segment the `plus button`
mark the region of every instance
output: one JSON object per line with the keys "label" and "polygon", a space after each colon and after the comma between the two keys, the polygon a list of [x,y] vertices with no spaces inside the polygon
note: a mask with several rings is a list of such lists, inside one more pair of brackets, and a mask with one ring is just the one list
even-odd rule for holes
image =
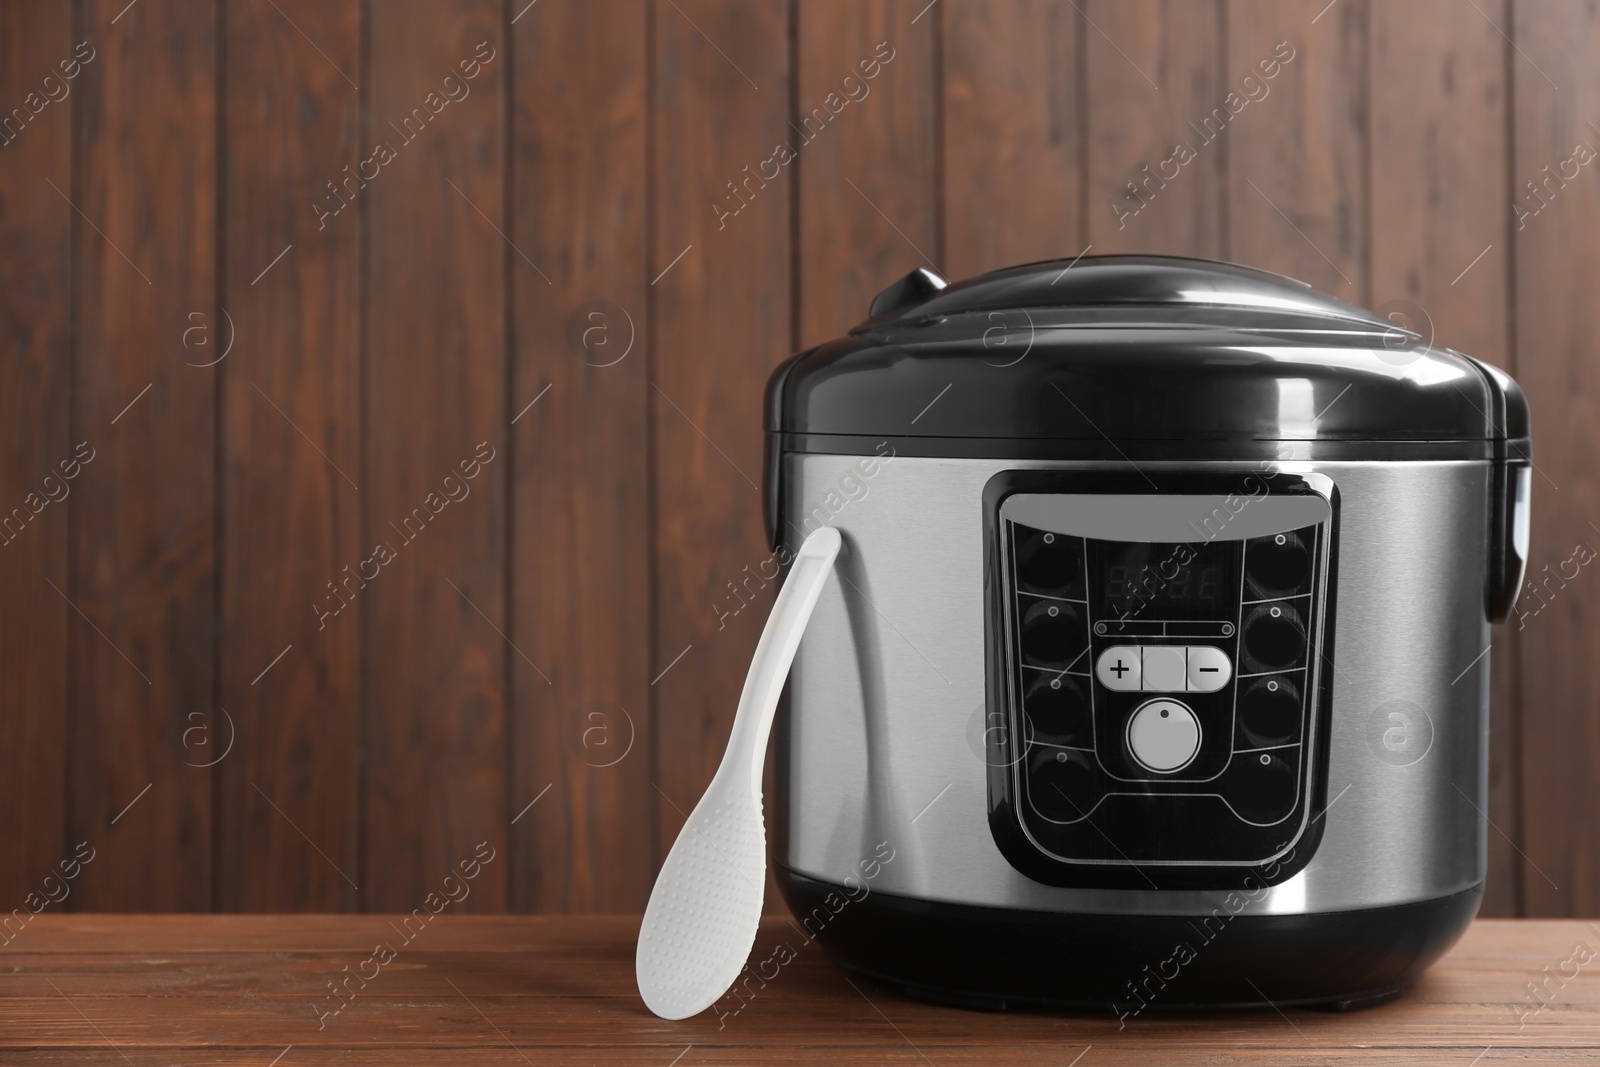
{"label": "plus button", "polygon": [[1142,653],[1139,646],[1119,645],[1102,650],[1096,658],[1096,676],[1100,684],[1108,689],[1116,691],[1140,691],[1142,684]]}

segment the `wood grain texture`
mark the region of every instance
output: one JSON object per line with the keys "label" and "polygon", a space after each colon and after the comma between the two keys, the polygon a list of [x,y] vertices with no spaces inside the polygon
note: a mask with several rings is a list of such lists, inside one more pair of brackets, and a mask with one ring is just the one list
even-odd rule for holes
{"label": "wood grain texture", "polygon": [[[504,842],[510,816],[506,810],[505,629],[505,424],[506,337],[503,107],[506,53],[500,6],[490,0],[459,0],[446,4],[411,2],[371,6],[368,73],[365,77],[366,140],[389,145],[394,155],[354,200],[367,224],[368,269],[364,295],[365,455],[359,481],[366,543],[388,546],[394,556],[354,596],[363,614],[365,679],[362,875],[352,873],[370,910],[408,910],[420,904],[481,841]],[[472,895],[470,907],[497,910],[505,905],[506,878],[503,865]]]}
{"label": "wood grain texture", "polygon": [[[1372,305],[1400,325],[1415,329],[1435,343],[1460,350],[1516,373],[1510,334],[1510,243],[1506,205],[1509,199],[1505,169],[1484,162],[1507,159],[1508,97],[1506,58],[1509,46],[1491,20],[1448,0],[1426,0],[1420,3],[1371,5],[1370,121]],[[1499,627],[1491,660],[1491,727],[1488,817],[1489,872],[1481,915],[1517,915],[1520,865],[1510,834],[1517,823],[1515,630]],[[1482,5],[1484,13],[1505,24],[1500,5]]]}
{"label": "wood grain texture", "polygon": [[1240,78],[1263,63],[1282,63],[1267,98],[1253,102],[1241,89],[1236,100],[1219,103],[1229,121],[1214,117],[1228,148],[1228,258],[1283,273],[1358,304],[1367,301],[1368,213],[1366,153],[1366,88],[1358,72],[1366,70],[1367,4],[1364,0],[1227,0],[1227,78]]}
{"label": "wood grain texture", "polygon": [[795,195],[792,161],[764,186],[746,176],[793,138],[786,89],[790,73],[787,11],[776,0],[673,0],[654,8],[655,40],[652,134],[652,241],[651,256],[654,622],[652,676],[659,856],[669,847],[720,761],[743,682],[773,591],[759,587],[759,568],[771,555],[761,525],[762,404],[767,376],[790,353],[791,199]]}
{"label": "wood grain texture", "polygon": [[799,349],[837,337],[862,320],[873,295],[917,266],[940,271],[935,153],[936,53],[935,17],[917,0],[830,0],[797,7],[797,124],[799,188]]}
{"label": "wood grain texture", "polygon": [[941,19],[942,165],[944,172],[941,212],[946,265],[953,280],[1016,263],[1080,254],[1084,245],[1084,174],[1083,131],[1086,102],[1081,60],[1082,19],[1070,6],[1046,0],[993,4],[975,0],[943,0],[928,16]]}
{"label": "wood grain texture", "polygon": [[510,256],[516,361],[512,392],[513,534],[509,552],[513,594],[512,728],[513,908],[534,911],[623,911],[643,908],[653,876],[655,790],[651,787],[650,642],[650,412],[646,156],[648,11],[632,0],[546,0],[523,14],[513,28],[516,60],[512,234],[518,250]]}
{"label": "wood grain texture", "polygon": [[217,906],[227,910],[350,910],[358,897],[341,872],[357,871],[361,602],[320,620],[315,607],[330,601],[328,586],[367,555],[360,539],[361,497],[349,481],[360,474],[361,421],[359,343],[360,222],[356,210],[318,219],[332,199],[326,183],[341,180],[362,156],[359,95],[348,81],[361,79],[359,5],[339,4],[236,5],[228,10],[224,126],[228,155],[221,194],[228,209],[222,305],[230,314],[215,344],[185,354],[197,364],[219,359],[230,335],[235,349],[210,371],[224,382],[221,543],[221,679],[219,707],[191,715],[184,737],[187,763],[217,766]]}
{"label": "wood grain texture", "polygon": [[0,8],[0,100],[22,112],[0,114],[0,365],[4,444],[0,449],[0,587],[6,590],[6,610],[0,613],[0,687],[0,810],[29,816],[0,820],[0,901],[20,903],[62,859],[65,830],[67,656],[69,628],[82,622],[46,578],[65,589],[71,493],[93,474],[76,465],[70,433],[72,207],[45,179],[71,189],[71,134],[79,71],[67,5],[6,5]]}
{"label": "wood grain texture", "polygon": [[[0,981],[0,1042],[7,1063],[171,1063],[264,1064],[283,1053],[285,1063],[651,1064],[693,1063],[1066,1063],[1081,1054],[1112,1064],[1317,1063],[1469,1064],[1475,1056],[1541,1063],[1590,1062],[1600,1051],[1600,981],[1589,967],[1551,987],[1549,1006],[1535,1012],[1523,986],[1571,956],[1574,943],[1595,945],[1592,923],[1480,921],[1404,998],[1380,1007],[1343,1014],[1301,1010],[1141,1015],[1122,1029],[1110,1014],[979,1013],[913,1002],[861,978],[848,979],[812,944],[791,945],[796,958],[739,1009],[668,1024],[647,1013],[632,986],[632,944],[637,917],[501,918],[442,915],[352,995],[337,1014],[328,1014],[327,982],[394,934],[385,917],[163,918],[42,917],[14,947]],[[786,921],[764,923],[757,953],[797,940]]]}
{"label": "wood grain texture", "polygon": [[[1522,715],[1522,847],[1529,863],[1522,882],[1526,915],[1592,914],[1600,909],[1600,864],[1592,829],[1600,812],[1600,716],[1600,663],[1593,653],[1600,641],[1600,576],[1591,562],[1600,545],[1600,491],[1593,462],[1600,451],[1600,368],[1593,345],[1600,319],[1593,294],[1600,281],[1600,256],[1592,237],[1600,223],[1600,74],[1592,60],[1600,41],[1600,13],[1584,5],[1534,5],[1518,2],[1510,32],[1520,51],[1511,66],[1515,107],[1511,224],[1515,243],[1516,341],[1520,379],[1530,401],[1537,437],[1528,584],[1519,600]],[[1588,164],[1575,162],[1578,145],[1586,147]]]}
{"label": "wood grain texture", "polygon": [[1097,254],[1138,251],[1220,258],[1225,247],[1227,138],[1211,133],[1205,123],[1230,92],[1244,93],[1251,107],[1271,108],[1275,80],[1239,61],[1224,69],[1222,4],[1164,0],[1140,0],[1134,3],[1100,0],[1083,6],[1088,24],[1085,57],[1094,104],[1087,112],[1088,180],[1088,238]]}
{"label": "wood grain texture", "polygon": [[73,189],[75,290],[74,432],[95,455],[73,498],[70,581],[60,586],[74,604],[67,671],[71,682],[70,841],[88,841],[98,854],[92,876],[80,881],[69,902],[84,909],[205,910],[211,905],[212,774],[184,765],[183,736],[190,711],[209,712],[214,702],[215,374],[184,363],[183,333],[198,322],[216,325],[216,5],[200,0],[170,0],[140,5],[112,23],[126,4],[96,0],[82,4],[80,35],[96,53],[78,76],[79,144]]}

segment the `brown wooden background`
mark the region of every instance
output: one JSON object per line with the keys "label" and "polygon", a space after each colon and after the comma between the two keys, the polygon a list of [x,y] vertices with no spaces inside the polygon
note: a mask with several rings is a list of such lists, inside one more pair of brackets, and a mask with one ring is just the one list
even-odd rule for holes
{"label": "brown wooden background", "polygon": [[[466,909],[607,912],[642,908],[656,863],[714,768],[766,606],[717,622],[727,583],[764,557],[759,498],[762,385],[776,362],[857,322],[873,292],[920,263],[953,277],[1036,258],[1140,249],[1230,258],[1289,273],[1358,303],[1426,312],[1440,341],[1511,368],[1528,391],[1536,418],[1534,572],[1600,540],[1597,488],[1600,166],[1569,163],[1577,144],[1600,147],[1600,11],[1578,0],[875,0],[871,2],[498,0],[81,0],[0,5],[0,104],[11,118],[0,154],[0,514],[28,511],[0,549],[0,912],[19,905],[79,840],[97,850],[63,906],[86,910],[410,910],[484,839],[498,848]],[[1600,914],[1600,579],[1585,569],[1524,622],[1497,632],[1488,914]],[[773,180],[730,191],[773,153],[885,41],[893,57]],[[1209,145],[1194,130],[1281,41],[1295,56]],[[483,441],[495,456],[413,543],[396,530]],[[1199,154],[1119,228],[1128,183],[1180,141]],[[316,604],[382,541],[398,555],[319,628]],[[408,143],[397,129],[459,62],[493,53]],[[384,139],[400,147],[369,181],[332,192]],[[81,441],[94,451],[69,483],[58,472]],[[69,82],[60,71],[81,41],[94,51]]]}

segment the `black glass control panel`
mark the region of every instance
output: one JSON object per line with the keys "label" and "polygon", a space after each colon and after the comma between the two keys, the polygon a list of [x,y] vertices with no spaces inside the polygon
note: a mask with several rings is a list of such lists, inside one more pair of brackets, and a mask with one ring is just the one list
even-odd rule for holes
{"label": "black glass control panel", "polygon": [[1129,885],[1229,885],[1252,866],[1270,864],[1301,837],[1312,811],[1324,644],[1321,639],[1332,508],[1320,495],[1262,493],[1228,505],[1229,494],[1142,495],[1033,492],[1006,496],[991,515],[991,720],[1006,727],[991,732],[991,822],[1014,864],[1057,885],[1116,883],[1119,869]]}

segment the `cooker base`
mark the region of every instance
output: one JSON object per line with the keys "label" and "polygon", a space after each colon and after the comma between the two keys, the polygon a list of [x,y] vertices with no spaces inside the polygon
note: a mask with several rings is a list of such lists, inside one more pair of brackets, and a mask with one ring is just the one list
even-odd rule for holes
{"label": "cooker base", "polygon": [[1293,915],[1253,915],[1173,916],[1057,913],[934,902],[847,887],[807,877],[777,864],[778,885],[806,936],[816,938],[835,962],[917,998],[965,1008],[991,1010],[1038,1007],[1108,1010],[1127,1021],[1147,1010],[1310,1006],[1347,1011],[1396,998],[1453,944],[1477,912],[1484,886],[1436,899],[1373,909]]}

